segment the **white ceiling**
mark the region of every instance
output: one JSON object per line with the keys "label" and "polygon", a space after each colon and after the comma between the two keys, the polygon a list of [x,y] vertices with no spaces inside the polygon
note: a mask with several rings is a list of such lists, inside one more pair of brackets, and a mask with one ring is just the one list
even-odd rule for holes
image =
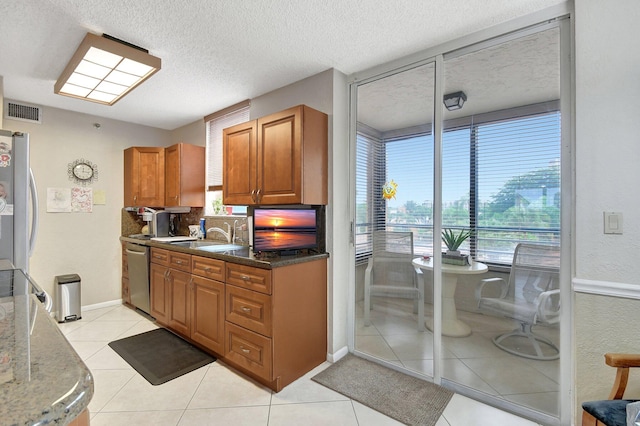
{"label": "white ceiling", "polygon": [[[179,0],[2,0],[0,4],[0,75],[4,78],[4,98],[40,105],[49,106],[171,130],[198,120],[208,114],[243,100],[255,97],[330,68],[349,74],[360,71],[559,3],[564,0],[430,0]],[[65,97],[53,94],[53,85],[87,32],[105,33],[147,49],[153,55],[162,58],[162,69],[149,80],[111,107]]]}

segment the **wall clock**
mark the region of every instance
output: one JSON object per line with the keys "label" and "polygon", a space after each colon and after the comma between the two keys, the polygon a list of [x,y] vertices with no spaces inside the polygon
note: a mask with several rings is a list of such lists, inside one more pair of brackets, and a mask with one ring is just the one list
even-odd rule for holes
{"label": "wall clock", "polygon": [[98,179],[98,169],[97,165],[88,160],[82,159],[78,159],[68,164],[68,174],[69,180],[73,180],[77,183],[82,185],[86,185]]}

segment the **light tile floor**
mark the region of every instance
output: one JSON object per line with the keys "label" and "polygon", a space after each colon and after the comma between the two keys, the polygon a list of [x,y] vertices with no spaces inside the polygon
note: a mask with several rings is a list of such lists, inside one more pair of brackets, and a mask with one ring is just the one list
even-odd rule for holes
{"label": "light tile floor", "polygon": [[[559,360],[545,361],[533,360],[510,354],[496,347],[492,341],[493,337],[518,328],[518,323],[509,319],[462,311],[458,311],[458,318],[471,326],[472,334],[467,337],[443,337],[443,377],[491,396],[499,398],[554,416],[558,414],[559,374]],[[374,309],[370,313],[371,324],[365,327],[363,315],[363,302],[357,303],[355,348],[359,351],[427,376],[433,377],[433,334],[429,331],[417,331],[417,320],[410,300],[374,297],[373,302]],[[559,340],[558,327],[537,327],[534,331],[555,342]],[[426,305],[425,317],[432,317],[431,305]]]}
{"label": "light tile floor", "polygon": [[[81,320],[58,325],[92,373],[95,381],[95,392],[89,406],[92,426],[110,425],[244,425],[248,426],[313,425],[345,425],[374,426],[399,425],[399,423],[367,407],[313,382],[310,378],[330,365],[325,362],[277,394],[218,361],[159,386],[152,386],[106,345],[111,341],[154,329],[156,325],[145,317],[126,307],[114,306],[84,312]],[[512,426],[534,426],[534,423],[488,406],[460,395],[454,395],[436,426],[467,426],[471,425]]]}

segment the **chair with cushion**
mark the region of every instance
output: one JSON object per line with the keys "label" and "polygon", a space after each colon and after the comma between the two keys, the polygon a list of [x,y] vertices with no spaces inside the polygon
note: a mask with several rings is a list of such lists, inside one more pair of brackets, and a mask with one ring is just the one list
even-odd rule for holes
{"label": "chair with cushion", "polygon": [[634,421],[640,410],[639,402],[638,404],[635,399],[622,399],[628,382],[629,372],[629,368],[640,367],[640,355],[634,354],[606,353],[605,358],[606,364],[617,369],[616,376],[612,389],[607,400],[591,401],[582,403],[583,412],[582,419],[582,426],[618,426],[635,425]]}
{"label": "chair with cushion", "polygon": [[418,331],[425,331],[424,316],[424,280],[417,280],[417,272],[412,263],[414,257],[413,248],[413,232],[383,231],[373,231],[373,250],[365,272],[364,301],[364,320],[365,326],[370,326],[370,311],[372,307],[371,296],[382,296],[406,298],[414,298],[414,313],[417,313]]}
{"label": "chair with cushion", "polygon": [[[539,360],[551,360],[559,358],[559,349],[552,341],[533,332],[532,327],[538,325],[551,325],[559,322],[560,306],[559,273],[559,247],[555,246],[521,243],[516,246],[508,282],[500,278],[483,279],[477,286],[475,294],[479,310],[519,321],[520,327],[510,332],[497,336],[493,340],[494,344],[505,351],[522,357]],[[490,286],[499,285],[499,296],[489,292]]]}

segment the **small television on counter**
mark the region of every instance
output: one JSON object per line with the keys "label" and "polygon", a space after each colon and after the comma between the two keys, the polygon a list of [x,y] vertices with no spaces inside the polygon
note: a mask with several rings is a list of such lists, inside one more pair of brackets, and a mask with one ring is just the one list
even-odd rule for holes
{"label": "small television on counter", "polygon": [[274,207],[256,207],[253,212],[253,252],[278,252],[282,254],[294,253],[299,250],[306,249],[318,249],[318,211],[314,208]]}

